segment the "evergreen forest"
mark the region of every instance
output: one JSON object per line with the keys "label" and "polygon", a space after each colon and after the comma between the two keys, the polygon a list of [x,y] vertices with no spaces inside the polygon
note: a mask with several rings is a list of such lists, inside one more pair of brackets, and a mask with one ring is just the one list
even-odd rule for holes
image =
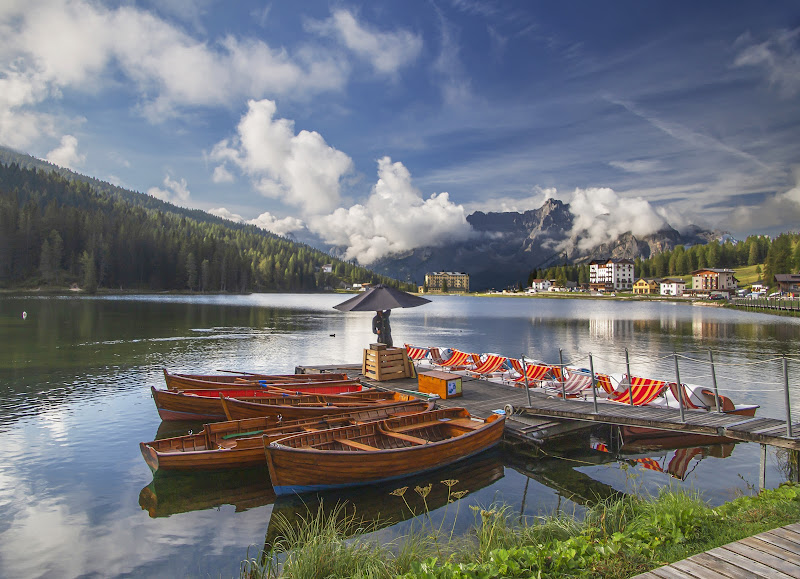
{"label": "evergreen forest", "polygon": [[18,289],[44,287],[62,288],[76,285],[89,293],[101,288],[117,290],[219,292],[241,293],[279,291],[308,292],[351,286],[355,283],[381,283],[408,290],[416,289],[351,263],[338,260],[317,249],[285,239],[252,226],[215,219],[197,219],[176,207],[159,202],[158,208],[131,201],[132,196],[150,197],[132,192],[126,197],[97,189],[87,182],[68,178],[51,171],[0,163],[0,288]]}

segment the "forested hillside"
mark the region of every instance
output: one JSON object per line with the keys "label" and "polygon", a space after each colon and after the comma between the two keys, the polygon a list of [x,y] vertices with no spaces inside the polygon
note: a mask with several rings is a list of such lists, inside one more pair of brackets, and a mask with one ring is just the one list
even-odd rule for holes
{"label": "forested hillside", "polygon": [[[52,172],[25,168],[15,164],[0,165],[0,287],[11,288],[49,286],[61,287],[75,283],[88,291],[104,288],[133,290],[223,292],[310,291],[352,283],[384,283],[400,287],[399,282],[346,262],[339,261],[318,250],[286,240],[254,227],[202,221],[173,212],[131,203],[120,196],[98,191],[85,182],[69,180]],[[323,264],[333,264],[332,273],[322,273]]]}

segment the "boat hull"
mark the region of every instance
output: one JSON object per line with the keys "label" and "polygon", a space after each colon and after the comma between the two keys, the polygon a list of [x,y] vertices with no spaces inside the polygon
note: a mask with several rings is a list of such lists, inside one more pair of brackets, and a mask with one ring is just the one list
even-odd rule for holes
{"label": "boat hull", "polygon": [[[351,412],[367,410],[381,405],[386,406],[401,404],[414,399],[413,397],[400,394],[386,397],[382,399],[377,397],[368,397],[368,393],[354,393],[350,401],[346,402],[334,402],[326,406],[308,406],[281,404],[265,404],[257,400],[245,400],[237,398],[227,398],[221,401],[228,420],[236,420],[261,417],[269,417],[278,422],[308,419],[345,414]],[[379,395],[384,393],[372,392]]]}
{"label": "boat hull", "polygon": [[422,401],[412,401],[407,403],[350,413],[337,417],[328,417],[285,423],[277,428],[273,420],[264,417],[251,419],[205,424],[202,432],[193,434],[140,443],[140,449],[146,462],[153,472],[169,470],[187,471],[202,470],[221,470],[259,465],[266,465],[264,442],[268,443],[284,437],[316,429],[339,427],[350,424],[380,420],[395,416],[431,411],[435,403]]}
{"label": "boat hull", "polygon": [[[470,457],[499,443],[502,437],[505,417],[494,415],[481,427],[448,439],[409,447],[359,452],[290,447],[288,441],[299,441],[308,435],[302,435],[265,445],[270,475],[276,495],[294,494],[382,483],[437,469]],[[328,437],[334,439],[350,436],[347,428],[325,431]],[[394,419],[349,429],[375,429],[394,424]],[[428,421],[438,420],[434,416],[445,411],[440,410],[425,414]],[[418,417],[407,417],[399,420],[413,420]]]}
{"label": "boat hull", "polygon": [[240,373],[242,374],[223,375],[173,374],[164,369],[165,382],[169,390],[178,390],[204,388],[216,388],[232,386],[262,381],[275,385],[292,384],[296,385],[317,383],[322,384],[331,381],[348,381],[347,375],[340,373],[306,374],[280,375],[254,374]]}

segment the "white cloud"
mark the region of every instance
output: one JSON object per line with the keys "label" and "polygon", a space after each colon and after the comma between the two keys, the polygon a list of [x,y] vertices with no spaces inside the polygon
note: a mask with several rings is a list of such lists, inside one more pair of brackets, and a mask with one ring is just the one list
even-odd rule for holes
{"label": "white cloud", "polygon": [[251,179],[255,188],[264,196],[278,199],[301,208],[306,215],[327,213],[339,204],[341,179],[353,170],[352,160],[345,154],[328,145],[319,133],[303,130],[295,135],[293,121],[285,119],[275,119],[276,105],[271,100],[248,101],[248,111],[241,119],[234,138],[217,143],[208,157],[220,163],[223,171],[227,171],[227,163],[233,164]]}
{"label": "white cloud", "polygon": [[559,198],[559,194],[556,188],[543,188],[538,185],[532,188],[529,196],[520,198],[511,196],[503,197],[495,197],[471,203],[466,205],[466,209],[470,214],[477,211],[481,211],[485,213],[498,212],[514,212],[523,213],[530,210],[539,209],[549,198],[554,198],[564,201]]}
{"label": "white cloud", "polygon": [[661,163],[657,160],[634,160],[630,161],[613,161],[609,162],[610,166],[620,169],[626,172],[640,174],[646,174],[655,172],[661,170]]}
{"label": "white cloud", "polygon": [[264,212],[256,218],[247,222],[278,235],[284,236],[290,233],[304,229],[305,225],[303,221],[294,217],[289,216],[282,218],[277,218],[268,212]]}
{"label": "white cloud", "polygon": [[225,166],[222,165],[215,167],[212,177],[212,181],[215,183],[229,183],[235,180],[233,174],[228,171]]}
{"label": "white cloud", "polygon": [[190,199],[190,192],[186,180],[182,178],[178,181],[174,180],[168,175],[166,175],[163,182],[165,189],[154,187],[148,189],[147,194],[166,202],[187,207]]}
{"label": "white cloud", "polygon": [[79,154],[77,150],[78,144],[77,138],[71,135],[64,135],[61,140],[59,147],[47,153],[46,160],[61,167],[76,170],[85,160],[85,154]]}
{"label": "white cloud", "polygon": [[794,172],[795,186],[786,191],[770,196],[763,202],[755,206],[747,207],[739,207],[732,211],[726,223],[732,230],[751,231],[784,226],[795,230],[800,222],[800,167],[795,167]]}
{"label": "white cloud", "polygon": [[440,29],[440,52],[433,64],[433,72],[442,92],[443,99],[446,104],[453,106],[463,106],[472,100],[471,84],[460,58],[460,48],[457,41],[456,32],[453,27],[445,18],[441,10],[434,5],[434,9],[438,16]]}
{"label": "white cloud", "polygon": [[586,250],[614,240],[626,232],[631,232],[634,236],[641,237],[654,233],[667,225],[665,219],[643,198],[623,198],[610,188],[588,188],[575,190],[569,203],[570,211],[573,216],[573,227],[568,241],[561,245],[561,250],[576,247],[580,250]]}
{"label": "white cloud", "polygon": [[388,156],[378,160],[378,180],[366,202],[348,208],[338,208],[332,215],[309,218],[309,229],[318,234],[328,243],[347,247],[345,259],[356,258],[361,264],[369,264],[387,255],[410,250],[419,247],[440,245],[446,242],[463,241],[473,233],[467,221],[463,206],[451,203],[448,193],[433,194],[427,199],[412,185],[409,171],[399,162],[393,163]]}
{"label": "white cloud", "polygon": [[345,9],[339,9],[334,11],[330,18],[322,22],[311,22],[306,26],[311,30],[324,35],[334,36],[356,55],[370,63],[375,71],[382,74],[393,75],[401,68],[417,59],[421,51],[423,42],[421,37],[406,30],[400,30],[392,32],[381,32],[359,23],[353,13]]}
{"label": "white cloud", "polygon": [[781,30],[774,33],[771,38],[757,45],[748,34],[738,39],[738,44],[746,44],[734,61],[736,67],[753,66],[764,69],[770,84],[776,87],[783,96],[789,98],[793,97],[800,92],[800,54],[797,49],[800,27],[793,30]]}
{"label": "white cloud", "polygon": [[107,85],[122,83],[140,96],[139,110],[153,122],[160,121],[185,106],[227,106],[230,102],[247,97],[299,96],[341,89],[349,73],[347,65],[329,54],[306,47],[293,56],[283,49],[274,49],[261,40],[236,38],[208,39],[194,36],[146,11],[127,5],[111,9],[87,0],[32,0],[28,2],[6,2],[0,10],[0,141],[17,146],[24,146],[42,135],[52,134],[53,117],[34,111],[34,107],[49,99],[59,99],[64,91],[99,92]]}
{"label": "white cloud", "polygon": [[213,208],[208,210],[207,212],[218,217],[239,223],[244,222],[245,218],[238,214],[233,213],[226,208],[221,207],[219,208]]}

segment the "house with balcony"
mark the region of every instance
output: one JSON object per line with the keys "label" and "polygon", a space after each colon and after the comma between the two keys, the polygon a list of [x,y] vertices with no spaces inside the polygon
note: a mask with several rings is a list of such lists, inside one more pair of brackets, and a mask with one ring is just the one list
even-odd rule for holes
{"label": "house with balcony", "polygon": [[681,278],[664,278],[660,284],[660,294],[667,296],[681,296],[685,293],[686,287],[686,282]]}
{"label": "house with balcony", "polygon": [[735,278],[733,270],[729,269],[705,268],[692,272],[692,293],[697,294],[709,294],[713,292],[732,294],[738,288],[738,280]]}
{"label": "house with balcony", "polygon": [[589,286],[592,291],[604,292],[623,291],[631,291],[634,283],[634,261],[627,259],[599,259],[590,262],[590,282]]}
{"label": "house with balcony", "polygon": [[660,292],[660,284],[662,280],[659,278],[639,278],[633,285],[633,294],[651,294],[658,295]]}

